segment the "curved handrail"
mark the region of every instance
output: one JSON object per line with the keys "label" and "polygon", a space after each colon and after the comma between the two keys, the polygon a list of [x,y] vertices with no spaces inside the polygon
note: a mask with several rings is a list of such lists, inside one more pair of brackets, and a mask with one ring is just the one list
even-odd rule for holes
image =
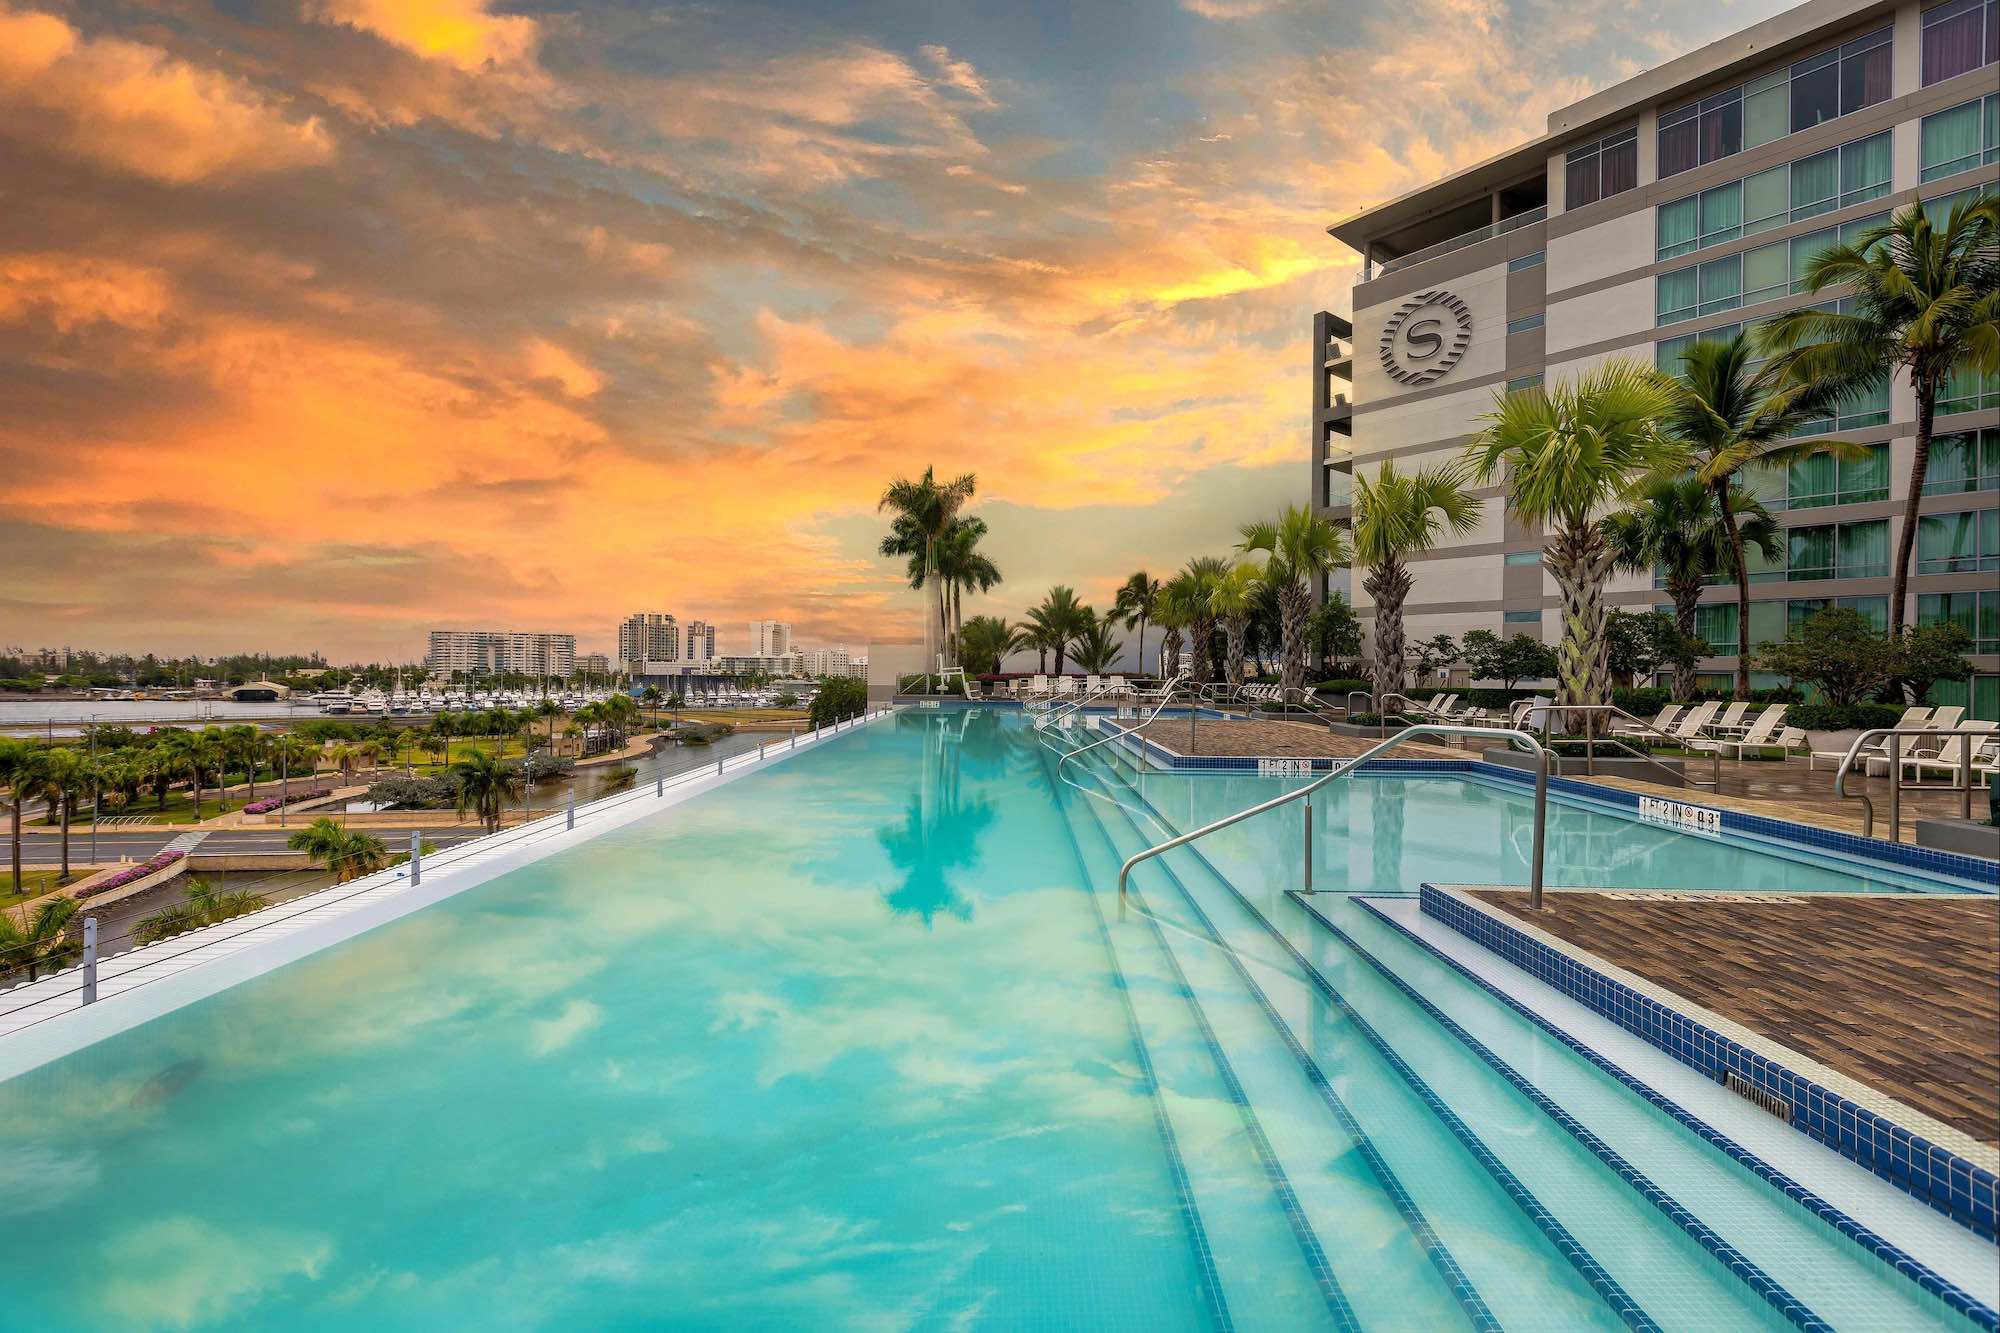
{"label": "curved handrail", "polygon": [[[1152,716],[1140,721],[1136,729],[1141,730],[1157,718],[1171,700],[1176,688],[1187,682],[1187,672],[1179,672],[1163,686],[1158,703],[1154,707]],[[1113,731],[1066,753],[1057,761],[1056,778],[1061,779],[1063,767],[1073,758],[1113,739],[1122,733]],[[1192,696],[1189,703],[1191,709],[1196,705]]]}
{"label": "curved handrail", "polygon": [[[1624,744],[1607,729],[1604,737],[1590,736],[1585,754],[1586,774],[1594,777],[1594,754],[1596,744],[1605,743],[1617,745],[1633,756],[1647,762],[1680,781],[1719,792],[1721,753],[1719,746],[1712,751],[1712,776],[1706,784],[1685,769],[1674,770],[1650,754]],[[1564,713],[1609,714],[1638,724],[1640,728],[1669,744],[1690,750],[1685,739],[1659,729],[1650,722],[1614,704],[1584,704],[1580,705],[1540,704],[1529,701],[1521,701],[1531,714],[1541,712],[1545,718]],[[1541,730],[1545,740],[1549,729],[1545,722]]]}
{"label": "curved handrail", "polygon": [[[1862,802],[1864,814],[1863,837],[1873,837],[1874,804],[1866,792],[1847,793],[1845,782],[1854,762],[1871,738],[1885,739],[1913,736],[1937,739],[1959,736],[1965,741],[1961,749],[1961,770],[1963,775],[1962,816],[1970,818],[1973,740],[1991,740],[1994,733],[1958,727],[1947,729],[1886,727],[1865,730],[1858,734],[1841,760],[1834,779],[1835,794],[1842,799],[1857,799]],[[1890,841],[1900,842],[1901,757],[1897,744],[1883,747],[1880,756],[1889,761],[1889,801],[1891,822]]]}
{"label": "curved handrail", "polygon": [[1542,901],[1548,762],[1548,750],[1530,733],[1509,728],[1468,727],[1443,724],[1418,724],[1381,741],[1344,765],[1304,786],[1239,811],[1132,855],[1121,866],[1118,883],[1120,904],[1125,901],[1130,874],[1138,864],[1212,833],[1296,800],[1306,800],[1308,810],[1306,825],[1305,891],[1310,892],[1312,872],[1310,798],[1314,792],[1334,781],[1351,776],[1372,758],[1417,736],[1484,736],[1522,742],[1536,755],[1535,825],[1530,884],[1531,907],[1540,909]]}
{"label": "curved handrail", "polygon": [[1103,683],[1096,688],[1080,695],[1055,701],[1034,714],[1034,725],[1037,730],[1043,730],[1060,719],[1070,716],[1084,707],[1087,703],[1112,691],[1109,683]]}

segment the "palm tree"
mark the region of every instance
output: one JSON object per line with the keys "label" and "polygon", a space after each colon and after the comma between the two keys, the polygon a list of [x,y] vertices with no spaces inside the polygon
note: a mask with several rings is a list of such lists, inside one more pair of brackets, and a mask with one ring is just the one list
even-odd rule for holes
{"label": "palm tree", "polygon": [[1079,601],[1073,588],[1060,585],[1051,588],[1040,604],[1028,613],[1029,622],[1046,635],[1055,659],[1055,674],[1061,676],[1064,672],[1065,655],[1073,638],[1084,631],[1094,619],[1094,613]]}
{"label": "palm tree", "polygon": [[147,944],[261,909],[268,904],[268,898],[247,889],[220,891],[208,880],[192,879],[187,887],[185,901],[165,908],[140,919],[133,927],[133,937],[138,943]]}
{"label": "palm tree", "polygon": [[57,747],[44,749],[38,756],[28,780],[31,791],[45,801],[50,819],[60,821],[60,880],[67,881],[70,876],[70,822],[77,800],[92,789],[92,772],[90,761],[73,749]]}
{"label": "palm tree", "polygon": [[302,851],[334,873],[337,884],[382,869],[388,862],[387,850],[381,840],[369,834],[347,829],[331,818],[322,817],[292,834],[286,843],[291,849]]}
{"label": "palm tree", "polygon": [[[1695,475],[1652,480],[1639,494],[1635,504],[1604,519],[1604,530],[1617,568],[1641,574],[1660,572],[1673,607],[1676,627],[1684,638],[1694,638],[1696,609],[1705,581],[1737,570],[1738,549],[1754,545],[1769,559],[1776,560],[1782,548],[1778,524],[1753,497],[1725,488],[1719,493]],[[1682,703],[1692,698],[1696,685],[1693,659],[1688,656],[1675,664],[1673,698]],[[1733,503],[1735,511],[1725,518],[1719,505]]]}
{"label": "palm tree", "polygon": [[1659,424],[1673,404],[1673,393],[1654,368],[1620,360],[1580,375],[1575,382],[1501,395],[1479,440],[1468,451],[1480,483],[1495,481],[1506,470],[1509,507],[1525,522],[1542,524],[1550,530],[1543,555],[1563,599],[1563,637],[1558,651],[1557,702],[1564,705],[1608,704],[1611,690],[1603,588],[1615,558],[1598,517],[1651,479],[1684,471],[1690,462],[1686,447],[1662,433]]}
{"label": "palm tree", "polygon": [[1806,309],[1773,316],[1760,328],[1759,344],[1777,354],[1773,367],[1793,381],[1856,390],[1872,387],[1894,370],[1906,374],[1916,393],[1917,421],[1910,478],[1892,573],[1889,636],[1900,637],[1904,622],[1908,579],[1939,395],[1955,374],[2000,375],[2000,194],[1983,192],[1956,205],[1940,229],[1922,204],[1913,200],[1884,224],[1865,230],[1851,242],[1818,251],[1802,275],[1809,292],[1845,287],[1844,310]]}
{"label": "palm tree", "polygon": [[1023,645],[1022,633],[1003,618],[991,616],[976,616],[965,622],[959,633],[959,661],[975,675],[1001,671],[1007,656]]}
{"label": "palm tree", "polygon": [[11,857],[12,892],[17,896],[21,894],[23,882],[21,828],[22,806],[30,794],[29,789],[38,748],[22,741],[0,736],[0,786],[6,789],[12,836]]}
{"label": "palm tree", "polygon": [[461,816],[470,809],[476,813],[489,832],[498,830],[505,803],[520,791],[524,779],[520,769],[503,763],[484,750],[474,750],[460,758],[450,769],[458,787],[457,811]]}
{"label": "palm tree", "polygon": [[989,592],[1003,580],[998,568],[988,556],[977,549],[978,542],[989,532],[986,523],[977,517],[960,517],[952,523],[937,543],[936,554],[938,575],[944,580],[944,593],[948,598],[952,634],[955,640],[962,626],[961,594],[965,588],[972,587],[983,593]]}
{"label": "palm tree", "polygon": [[976,490],[976,477],[969,473],[940,485],[931,466],[915,482],[900,477],[887,488],[878,504],[878,512],[886,508],[894,512],[890,534],[882,539],[880,550],[886,556],[922,557],[922,565],[911,586],[931,588],[934,599],[933,622],[941,638],[948,638],[944,587],[937,562],[937,547]]}
{"label": "palm tree", "polygon": [[[644,703],[652,710],[654,731],[659,729],[659,708],[663,694],[657,685],[648,684],[642,690],[641,697]],[[549,714],[550,720],[550,744],[553,740],[553,714]],[[560,708],[556,707],[554,711],[560,713]]]}
{"label": "palm tree", "polygon": [[1086,624],[1072,635],[1070,643],[1077,665],[1089,674],[1103,674],[1112,668],[1123,648],[1123,643],[1114,637],[1115,615],[1107,615],[1101,619],[1090,613]]}
{"label": "palm tree", "polygon": [[1724,342],[1698,341],[1683,353],[1683,378],[1669,381],[1673,402],[1666,424],[1668,431],[1692,451],[1699,479],[1710,487],[1716,499],[1710,511],[1720,519],[1729,545],[1729,562],[1715,568],[1733,570],[1737,593],[1738,631],[1735,697],[1749,698],[1749,571],[1741,538],[1734,531],[1736,514],[1747,511],[1734,481],[1749,466],[1781,467],[1823,451],[1846,457],[1865,455],[1865,450],[1837,441],[1799,441],[1791,438],[1823,415],[1839,396],[1839,386],[1829,379],[1809,383],[1784,375],[1774,362],[1753,370],[1750,339],[1740,334]]}
{"label": "palm tree", "polygon": [[246,802],[256,800],[256,773],[267,748],[261,732],[252,724],[238,724],[225,727],[219,740],[226,757],[241,767],[245,775],[247,786]]}
{"label": "palm tree", "polygon": [[1263,574],[1258,566],[1249,562],[1241,562],[1232,566],[1212,584],[1207,604],[1221,624],[1225,641],[1225,661],[1222,677],[1224,683],[1234,687],[1242,684],[1248,626],[1263,584]]}
{"label": "palm tree", "polygon": [[25,966],[30,981],[36,979],[39,969],[46,967],[60,967],[80,949],[80,943],[66,936],[66,929],[81,905],[66,894],[58,894],[42,901],[32,916],[20,923],[0,912],[0,976]]}
{"label": "palm tree", "polygon": [[1383,708],[1385,697],[1404,689],[1405,655],[1402,607],[1414,583],[1406,563],[1407,556],[1432,549],[1448,535],[1466,535],[1476,526],[1483,504],[1467,487],[1464,466],[1451,462],[1407,474],[1398,470],[1392,460],[1385,460],[1373,477],[1357,471],[1353,480],[1354,560],[1368,570],[1363,585],[1374,605],[1374,641],[1372,682],[1378,708]]}
{"label": "palm tree", "polygon": [[1046,674],[1048,670],[1048,653],[1058,646],[1063,636],[1055,626],[1047,621],[1045,608],[1037,607],[1029,610],[1019,632],[1021,649],[1034,649],[1038,654],[1038,674]]}
{"label": "palm tree", "polygon": [[1123,618],[1123,626],[1129,630],[1137,627],[1138,639],[1136,647],[1138,670],[1143,673],[1146,669],[1144,642],[1146,624],[1153,617],[1162,588],[1161,582],[1150,577],[1144,569],[1131,574],[1116,592],[1112,613]]}
{"label": "palm tree", "polygon": [[1181,572],[1165,582],[1155,602],[1154,621],[1163,628],[1161,674],[1170,678],[1181,672],[1181,654],[1185,641],[1185,631],[1194,623],[1196,604],[1203,596],[1196,582]]}
{"label": "palm tree", "polygon": [[1304,687],[1307,650],[1306,629],[1312,606],[1313,586],[1323,574],[1348,565],[1354,558],[1336,524],[1305,506],[1289,506],[1277,522],[1254,522],[1241,528],[1240,550],[1268,554],[1263,580],[1277,591],[1280,621],[1281,683],[1287,695]]}
{"label": "palm tree", "polygon": [[1192,677],[1196,684],[1208,684],[1218,673],[1213,643],[1217,616],[1209,601],[1216,586],[1229,570],[1229,562],[1221,557],[1199,556],[1188,560],[1177,578],[1184,579],[1191,599],[1188,604]]}

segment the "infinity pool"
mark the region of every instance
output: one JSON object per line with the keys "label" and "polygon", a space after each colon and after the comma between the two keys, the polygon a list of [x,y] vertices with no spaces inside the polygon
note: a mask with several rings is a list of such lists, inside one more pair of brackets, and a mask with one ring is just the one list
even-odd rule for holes
{"label": "infinity pool", "polygon": [[[1145,911],[1119,918],[1115,861],[1142,837],[1050,778],[1050,759],[1022,718],[902,715],[842,737],[0,1084],[1,1262],[8,1328],[695,1328],[1781,1328],[1795,1325],[1363,964],[1414,967],[1389,940],[1312,943],[1314,964],[1343,979],[1337,1003],[1302,986],[1300,966],[1256,932],[1255,911],[1212,884],[1142,878]],[[1347,805],[1328,808],[1320,874],[1413,888],[1411,876],[1510,880],[1521,818],[1514,795],[1448,779],[1355,779]],[[1841,1327],[1970,1327],[1948,1310],[1629,1097],[1611,1109],[1733,1221],[1782,1237],[1785,1282],[1834,1312]],[[1550,858],[1597,883],[1825,887],[1826,869],[1623,822],[1623,839],[1568,811]],[[1269,783],[1147,778],[1162,811],[1223,813]],[[1231,842],[1223,855],[1283,880],[1299,829]],[[1582,1259],[1534,1216],[1540,1195],[1561,1199]],[[1519,1059],[1589,1067],[1523,1031]]]}

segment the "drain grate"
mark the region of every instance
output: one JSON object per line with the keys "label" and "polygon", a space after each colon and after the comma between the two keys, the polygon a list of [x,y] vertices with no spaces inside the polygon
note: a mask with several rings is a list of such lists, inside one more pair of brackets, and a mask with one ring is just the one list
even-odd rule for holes
{"label": "drain grate", "polygon": [[1754,1084],[1732,1071],[1726,1071],[1723,1082],[1727,1089],[1789,1124],[1792,1118],[1792,1103]]}

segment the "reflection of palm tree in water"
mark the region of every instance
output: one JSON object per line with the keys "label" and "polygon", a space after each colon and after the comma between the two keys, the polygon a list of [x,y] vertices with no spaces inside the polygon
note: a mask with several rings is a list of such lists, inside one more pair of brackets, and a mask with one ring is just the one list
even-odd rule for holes
{"label": "reflection of palm tree in water", "polygon": [[883,895],[893,913],[918,915],[929,928],[940,912],[969,921],[973,905],[951,882],[951,873],[970,869],[979,863],[978,842],[997,817],[992,803],[982,798],[966,800],[960,784],[960,745],[969,721],[964,714],[927,719],[922,779],[901,821],[879,830],[878,839],[893,864],[904,873],[901,885]]}
{"label": "reflection of palm tree in water", "polygon": [[1378,779],[1369,780],[1371,795],[1371,841],[1373,849],[1373,881],[1376,891],[1387,892],[1415,891],[1417,884],[1404,882],[1403,869],[1404,858],[1405,792],[1404,782],[1398,779]]}

